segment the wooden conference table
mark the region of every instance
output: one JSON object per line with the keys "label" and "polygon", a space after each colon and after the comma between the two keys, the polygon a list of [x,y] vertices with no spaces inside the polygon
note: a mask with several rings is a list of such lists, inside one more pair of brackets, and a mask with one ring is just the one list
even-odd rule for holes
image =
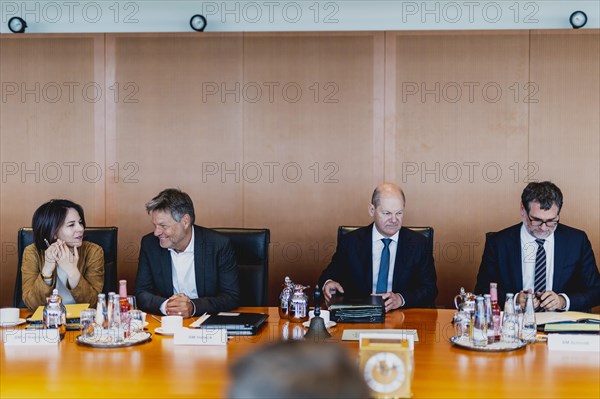
{"label": "wooden conference table", "polygon": [[[0,398],[23,397],[33,398],[68,397],[110,398],[137,397],[151,398],[186,397],[218,398],[226,396],[229,383],[228,367],[232,362],[261,345],[269,342],[301,336],[305,329],[298,324],[291,324],[279,319],[276,308],[242,308],[240,311],[269,312],[268,325],[255,337],[233,337],[226,347],[187,346],[174,346],[172,338],[154,334],[151,342],[132,347],[116,349],[99,349],[80,346],[74,342],[78,332],[68,332],[64,340],[55,347],[6,347],[0,344]],[[358,342],[341,341],[342,330],[361,328],[404,328],[418,330],[419,342],[415,344],[415,371],[412,389],[414,398],[451,397],[470,398],[474,397],[539,398],[569,397],[574,398],[600,398],[600,355],[596,353],[572,352],[549,352],[545,343],[536,343],[518,351],[499,353],[472,352],[451,346],[447,339],[454,334],[451,319],[454,312],[450,310],[413,309],[404,311],[395,311],[387,315],[385,324],[340,324],[331,330],[333,342],[340,342],[354,355],[358,355]],[[152,332],[160,324],[149,317],[148,331]]]}

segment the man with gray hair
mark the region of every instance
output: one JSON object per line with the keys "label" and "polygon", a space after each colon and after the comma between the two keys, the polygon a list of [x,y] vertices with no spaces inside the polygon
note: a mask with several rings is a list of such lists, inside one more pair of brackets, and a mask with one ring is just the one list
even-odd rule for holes
{"label": "man with gray hair", "polygon": [[434,307],[438,291],[436,274],[432,252],[428,247],[428,240],[422,235],[402,226],[406,200],[403,190],[397,184],[385,183],[378,186],[373,192],[368,211],[373,220],[372,224],[357,229],[342,236],[339,240],[336,251],[330,263],[320,276],[319,285],[323,288],[324,298],[328,303],[337,292],[348,298],[365,298],[371,295],[381,296],[384,302],[386,312],[399,308],[422,307]]}
{"label": "man with gray hair", "polygon": [[239,295],[238,269],[234,252],[228,238],[222,236],[212,230],[195,225],[195,216],[193,203],[188,194],[177,189],[165,189],[146,204],[146,210],[153,220],[154,232],[142,237],[135,288],[138,307],[144,311],[155,314],[172,315],[180,315],[186,318],[206,312],[211,313],[230,310],[238,307]]}

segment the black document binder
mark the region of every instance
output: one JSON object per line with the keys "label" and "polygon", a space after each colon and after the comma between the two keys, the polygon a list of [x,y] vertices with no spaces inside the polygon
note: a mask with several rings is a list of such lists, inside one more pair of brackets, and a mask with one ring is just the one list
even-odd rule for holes
{"label": "black document binder", "polygon": [[384,302],[381,296],[370,296],[370,297],[359,299],[352,299],[341,297],[334,297],[329,306],[330,315],[330,319],[339,323],[383,323],[385,319],[385,307]]}
{"label": "black document binder", "polygon": [[201,324],[199,328],[207,329],[212,328],[225,328],[228,335],[254,335],[257,333],[268,317],[268,314],[256,313],[240,313],[238,314],[233,313],[225,315],[217,314],[212,314]]}

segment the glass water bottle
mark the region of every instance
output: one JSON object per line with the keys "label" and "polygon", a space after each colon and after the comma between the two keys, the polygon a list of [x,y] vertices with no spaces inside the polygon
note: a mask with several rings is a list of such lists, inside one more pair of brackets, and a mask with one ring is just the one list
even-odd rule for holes
{"label": "glass water bottle", "polygon": [[289,303],[294,291],[293,283],[290,277],[286,276],[284,280],[283,290],[282,291],[279,298],[279,315],[281,319],[287,319],[289,315]]}
{"label": "glass water bottle", "polygon": [[534,343],[536,340],[537,328],[535,315],[533,301],[533,294],[528,291],[527,296],[525,312],[523,318],[521,333],[521,337],[525,342],[530,343]]}
{"label": "glass water bottle", "polygon": [[95,319],[95,323],[99,329],[104,329],[108,328],[107,319],[107,312],[106,295],[103,293],[99,293],[98,295],[96,313]]}
{"label": "glass water bottle", "polygon": [[61,341],[64,337],[66,332],[66,309],[59,294],[57,289],[53,289],[51,296],[47,298],[47,303],[43,310],[43,329],[58,329]]}
{"label": "glass water bottle", "polygon": [[487,326],[485,314],[484,303],[484,297],[478,295],[475,299],[475,312],[474,312],[471,324],[470,339],[474,347],[483,347],[487,346],[488,341],[487,334]]}
{"label": "glass water bottle", "polygon": [[492,315],[491,294],[484,294],[484,308],[485,320],[487,328],[487,336],[488,344],[492,344],[494,341],[494,332]]}

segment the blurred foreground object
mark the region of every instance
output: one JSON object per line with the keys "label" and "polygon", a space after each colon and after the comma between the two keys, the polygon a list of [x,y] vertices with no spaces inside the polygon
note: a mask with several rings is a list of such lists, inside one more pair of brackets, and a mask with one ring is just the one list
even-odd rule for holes
{"label": "blurred foreground object", "polygon": [[304,341],[283,341],[272,344],[266,345],[244,357],[234,364],[231,371],[232,381],[228,397],[233,398],[283,398],[369,398],[369,390],[363,378],[359,372],[355,361],[349,357],[345,349],[340,345],[332,343],[322,344]]}

